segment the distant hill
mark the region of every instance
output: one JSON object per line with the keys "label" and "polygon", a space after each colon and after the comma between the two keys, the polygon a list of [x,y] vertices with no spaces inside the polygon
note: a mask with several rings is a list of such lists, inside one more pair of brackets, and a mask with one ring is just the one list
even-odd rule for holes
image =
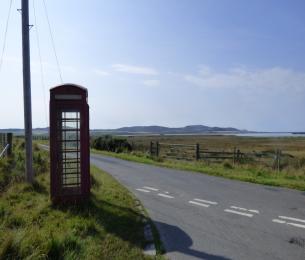
{"label": "distant hill", "polygon": [[[230,127],[211,127],[203,125],[190,125],[183,127],[175,128],[159,126],[138,126],[124,127],[116,129],[92,129],[91,132],[93,134],[111,134],[124,135],[131,134],[129,135],[136,134],[193,134],[216,133],[223,133],[227,132],[238,133],[242,133],[249,132],[246,130],[240,130],[236,128]],[[33,135],[44,135],[48,134],[50,128],[33,128]],[[12,132],[16,135],[23,135],[25,130],[16,128],[10,129],[0,129],[0,133],[3,132]]]}
{"label": "distant hill", "polygon": [[157,133],[162,134],[177,133],[175,134],[184,133],[194,133],[215,132],[223,131],[228,132],[239,132],[240,130],[235,128],[229,127],[225,128],[217,127],[210,127],[202,125],[191,125],[187,126],[178,128],[174,128],[158,126],[141,126],[125,127],[116,129],[116,131],[123,132],[147,133]]}
{"label": "distant hill", "polygon": [[201,125],[190,125],[185,127],[175,128],[159,126],[140,126],[124,127],[116,129],[100,130],[99,129],[91,130],[92,133],[98,133],[121,134],[194,134],[215,133],[219,133],[232,132],[236,133],[249,132],[246,130],[240,130],[235,128],[229,127],[212,127]]}

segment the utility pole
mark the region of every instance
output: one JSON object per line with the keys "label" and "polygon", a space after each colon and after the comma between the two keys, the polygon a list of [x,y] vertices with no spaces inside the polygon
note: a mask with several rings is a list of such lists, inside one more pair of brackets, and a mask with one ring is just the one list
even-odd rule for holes
{"label": "utility pole", "polygon": [[29,7],[28,0],[21,0],[22,24],[22,45],[23,67],[23,80],[24,102],[24,118],[25,138],[26,160],[26,179],[29,183],[33,183],[34,177],[32,163],[33,159],[32,148],[32,119],[31,96],[31,88],[30,65],[30,47],[29,32],[30,28],[29,21]]}

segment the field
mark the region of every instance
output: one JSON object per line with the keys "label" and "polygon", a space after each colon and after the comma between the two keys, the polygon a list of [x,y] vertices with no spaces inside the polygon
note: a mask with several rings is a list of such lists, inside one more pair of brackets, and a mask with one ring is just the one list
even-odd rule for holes
{"label": "field", "polygon": [[[131,136],[126,138],[133,148],[133,151],[129,153],[116,153],[102,152],[105,154],[128,160],[157,165],[167,167],[193,171],[227,178],[268,185],[285,187],[302,190],[305,190],[305,138],[299,137],[267,138],[242,137],[232,136]],[[259,158],[256,160],[244,160],[234,164],[231,159],[219,160],[187,160],[170,158],[162,154],[163,144],[175,144],[194,145],[198,143],[202,149],[206,149],[209,151],[222,151],[231,152],[236,148],[245,153],[266,153],[269,158]],[[161,154],[159,157],[151,156],[149,152],[151,141],[161,143]],[[280,149],[282,153],[278,167],[274,167],[275,157],[275,150]],[[194,155],[195,151],[192,147],[192,149],[186,152]]]}
{"label": "field", "polygon": [[209,136],[205,135],[190,135],[168,136],[131,136],[127,138],[129,142],[134,144],[135,150],[148,151],[149,147],[151,141],[157,141],[161,143],[188,144],[194,144],[198,143],[203,148],[210,150],[219,150],[232,151],[235,147],[239,149],[243,152],[258,152],[271,151],[273,152],[277,149],[279,149],[286,153],[288,153],[298,158],[305,158],[305,137],[281,137],[275,138],[251,137],[229,136],[214,135]]}

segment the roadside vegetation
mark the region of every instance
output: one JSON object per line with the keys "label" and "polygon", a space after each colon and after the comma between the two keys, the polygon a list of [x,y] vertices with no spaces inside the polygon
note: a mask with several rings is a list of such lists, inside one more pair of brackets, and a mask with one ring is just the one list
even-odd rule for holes
{"label": "roadside vegetation", "polygon": [[110,135],[106,135],[104,136],[98,137],[92,140],[91,143],[91,147],[94,147],[95,149],[108,151],[110,152],[114,152],[118,153],[123,152],[129,152],[133,149],[132,148],[130,144],[125,138],[119,137],[113,137]]}
{"label": "roadside vegetation", "polygon": [[15,145],[14,154],[12,158],[1,160],[0,175],[2,189],[0,193],[0,259],[153,259],[144,255],[142,250],[145,245],[143,230],[143,217],[137,207],[138,203],[131,194],[108,174],[94,167],[91,167],[92,195],[86,204],[80,205],[69,205],[55,206],[50,202],[49,193],[49,170],[48,153],[35,148],[34,157],[34,167],[36,175],[36,179],[33,185],[28,184],[23,181],[24,170],[23,143],[20,139]]}
{"label": "roadside vegetation", "polygon": [[[260,184],[284,187],[301,190],[305,190],[305,138],[260,138],[227,136],[157,136],[146,137],[140,136],[133,136],[126,139],[130,144],[132,148],[131,152],[116,153],[98,150],[93,147],[92,151],[94,152],[116,157],[122,159],[143,163],[178,169],[187,170],[217,176]],[[170,158],[151,156],[149,153],[149,145],[152,140],[162,142],[185,144],[200,143],[201,147],[206,147],[207,149],[227,151],[236,146],[244,152],[273,152],[277,149],[281,149],[285,155],[281,161],[280,166],[280,171],[267,164],[245,160],[235,164],[230,160],[222,160],[217,162],[206,160],[193,161],[169,159]]]}

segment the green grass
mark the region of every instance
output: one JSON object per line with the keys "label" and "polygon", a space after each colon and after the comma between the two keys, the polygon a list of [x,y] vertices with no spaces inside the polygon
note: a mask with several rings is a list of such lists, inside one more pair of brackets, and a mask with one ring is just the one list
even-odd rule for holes
{"label": "green grass", "polygon": [[[143,219],[148,217],[141,213],[137,207],[138,203],[131,193],[108,174],[95,167],[91,167],[91,175],[92,185],[90,199],[82,205],[52,205],[49,195],[49,186],[48,153],[40,150],[34,145],[34,167],[37,175],[34,184],[30,185],[23,181],[24,170],[23,143],[18,141],[15,145],[13,157],[2,161],[0,167],[0,177],[3,181],[0,193],[0,259],[153,259],[143,254],[143,249],[145,245]],[[161,260],[162,246],[156,233],[155,238],[159,252],[156,258]]]}
{"label": "green grass", "polygon": [[39,175],[34,185],[20,183],[10,186],[8,190],[1,194],[0,205],[0,259],[87,259],[151,259],[143,255],[142,250],[144,244],[142,215],[137,211],[135,200],[130,193],[109,175],[92,166],[91,171],[93,179],[92,195],[88,203],[81,206],[74,205],[66,206],[52,206],[49,197],[49,174],[43,174]]}
{"label": "green grass", "polygon": [[243,181],[267,185],[283,187],[305,191],[305,174],[304,169],[298,170],[283,171],[279,172],[273,171],[269,171],[263,168],[258,168],[247,165],[240,165],[232,166],[229,162],[225,162],[222,164],[211,164],[209,165],[203,162],[193,162],[170,160],[160,160],[152,158],[140,152],[132,154],[124,153],[113,153],[92,149],[91,152],[115,157],[126,160],[153,165],[170,168],[185,170],[202,173],[210,175]]}

